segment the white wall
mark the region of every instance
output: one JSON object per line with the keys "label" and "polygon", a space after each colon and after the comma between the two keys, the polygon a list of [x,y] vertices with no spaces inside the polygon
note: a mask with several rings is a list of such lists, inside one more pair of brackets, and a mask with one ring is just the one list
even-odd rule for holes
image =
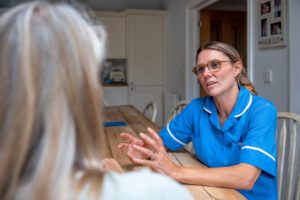
{"label": "white wall", "polygon": [[[300,40],[299,41],[300,29],[299,22],[300,16],[299,12],[300,6],[300,2],[296,0],[289,0],[287,7],[287,45],[283,47],[266,49],[262,50],[258,48],[258,30],[259,26],[257,18],[257,15],[252,15],[252,24],[250,27],[250,32],[254,34],[252,43],[253,47],[252,51],[253,55],[253,81],[260,95],[261,95],[272,101],[276,106],[279,111],[291,111],[300,114],[300,107],[299,103],[300,97],[299,90],[296,89],[300,84],[298,80],[300,76],[299,54]],[[263,73],[265,69],[270,69],[273,73],[273,83],[264,83],[263,78]],[[250,1],[250,8],[249,12],[258,13],[258,1]]]}
{"label": "white wall", "polygon": [[[253,77],[253,81],[259,94],[272,101],[276,106],[279,111],[287,111],[289,108],[289,77],[288,54],[288,50],[287,46],[279,48],[259,49],[258,47],[259,25],[258,15],[252,15],[252,23],[249,30],[253,36],[252,47],[251,51],[253,55],[253,64],[252,69]],[[263,78],[263,74],[265,69],[272,70],[273,79],[272,83],[264,83]],[[253,13],[258,13],[259,6],[257,1],[250,1],[251,7],[249,11]]]}
{"label": "white wall", "polygon": [[300,17],[300,1],[298,0],[289,0],[288,3],[289,3],[288,8],[288,22],[289,20],[288,26],[289,50],[288,48],[289,54],[290,77],[290,111],[300,114],[300,59],[300,25],[299,21]]}
{"label": "white wall", "polygon": [[185,92],[185,41],[186,43],[185,36],[185,6],[190,0],[165,0],[166,5],[165,6],[167,10],[167,55],[166,78],[166,91],[172,93],[178,94],[182,98],[184,98]]}
{"label": "white wall", "polygon": [[[266,50],[259,50],[256,43],[255,47],[256,49],[253,56],[254,57],[253,80],[255,86],[259,94],[272,101],[276,106],[279,111],[287,111],[289,108],[289,76],[288,53],[288,48],[286,47],[278,49]],[[264,83],[263,78],[263,74],[265,69],[272,70],[273,79],[272,83]]]}

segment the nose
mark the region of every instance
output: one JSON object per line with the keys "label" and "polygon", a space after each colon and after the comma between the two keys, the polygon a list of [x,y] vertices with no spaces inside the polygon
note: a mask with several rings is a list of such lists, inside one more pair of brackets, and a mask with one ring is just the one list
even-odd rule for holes
{"label": "nose", "polygon": [[205,84],[206,80],[210,79],[212,75],[211,71],[206,67],[204,70],[205,71],[201,74],[199,74],[198,79],[198,80],[203,87]]}
{"label": "nose", "polygon": [[203,71],[202,76],[204,76],[211,75],[211,71],[207,68],[209,67],[205,67],[204,69],[204,73]]}

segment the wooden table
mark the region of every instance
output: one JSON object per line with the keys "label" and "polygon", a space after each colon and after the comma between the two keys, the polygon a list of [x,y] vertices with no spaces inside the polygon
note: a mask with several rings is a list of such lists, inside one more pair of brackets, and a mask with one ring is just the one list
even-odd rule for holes
{"label": "wooden table", "polygon": [[[129,126],[120,126],[104,127],[105,134],[105,138],[104,142],[102,146],[102,152],[106,158],[113,158],[119,161],[119,162],[126,172],[127,171],[134,170],[141,167],[131,163],[124,153],[117,149],[117,146],[122,140],[119,135],[122,132],[126,132],[136,136],[141,132],[147,133],[146,128],[149,127],[158,132],[159,132],[160,128],[153,123],[140,112],[132,106],[114,106],[110,107],[104,107],[104,122],[117,121],[122,121],[126,122]],[[183,184],[193,195],[197,200],[236,200],[245,199],[240,193],[233,189],[220,188],[214,187],[208,187],[196,185],[191,185]],[[169,156],[179,165],[184,166],[195,166],[206,167],[197,160],[194,156],[184,150],[179,152],[168,152]]]}

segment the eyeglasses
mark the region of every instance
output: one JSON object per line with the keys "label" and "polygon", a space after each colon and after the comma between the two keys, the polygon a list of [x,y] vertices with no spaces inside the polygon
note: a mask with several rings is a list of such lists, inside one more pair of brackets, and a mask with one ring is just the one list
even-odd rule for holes
{"label": "eyeglasses", "polygon": [[222,62],[232,62],[230,61],[222,61],[215,59],[212,60],[208,61],[207,64],[203,64],[197,65],[194,67],[193,66],[192,72],[196,75],[203,74],[205,72],[205,68],[207,67],[209,71],[214,72],[220,71]]}

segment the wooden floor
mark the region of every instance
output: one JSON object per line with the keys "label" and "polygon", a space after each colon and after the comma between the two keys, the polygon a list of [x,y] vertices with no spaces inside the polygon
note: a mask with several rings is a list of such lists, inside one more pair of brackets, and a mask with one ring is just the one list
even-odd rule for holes
{"label": "wooden floor", "polygon": [[[126,122],[128,126],[118,126],[104,127],[105,135],[105,139],[102,145],[102,152],[104,157],[109,158],[114,158],[119,161],[119,162],[125,171],[135,170],[142,167],[131,163],[124,153],[117,149],[117,146],[122,140],[119,135],[123,132],[129,133],[135,136],[141,132],[147,133],[146,129],[149,127],[158,132],[160,128],[153,123],[140,112],[132,106],[113,106],[111,107],[105,107],[104,112],[104,121],[106,122],[119,121]],[[191,185],[183,184],[193,195],[197,200],[238,200],[245,199],[240,193],[232,189],[212,187],[208,187],[196,185]],[[192,155],[186,151],[183,150],[179,152],[170,152],[168,153],[170,157],[173,161],[179,165],[184,166],[195,166],[206,167],[197,160],[195,156]]]}

